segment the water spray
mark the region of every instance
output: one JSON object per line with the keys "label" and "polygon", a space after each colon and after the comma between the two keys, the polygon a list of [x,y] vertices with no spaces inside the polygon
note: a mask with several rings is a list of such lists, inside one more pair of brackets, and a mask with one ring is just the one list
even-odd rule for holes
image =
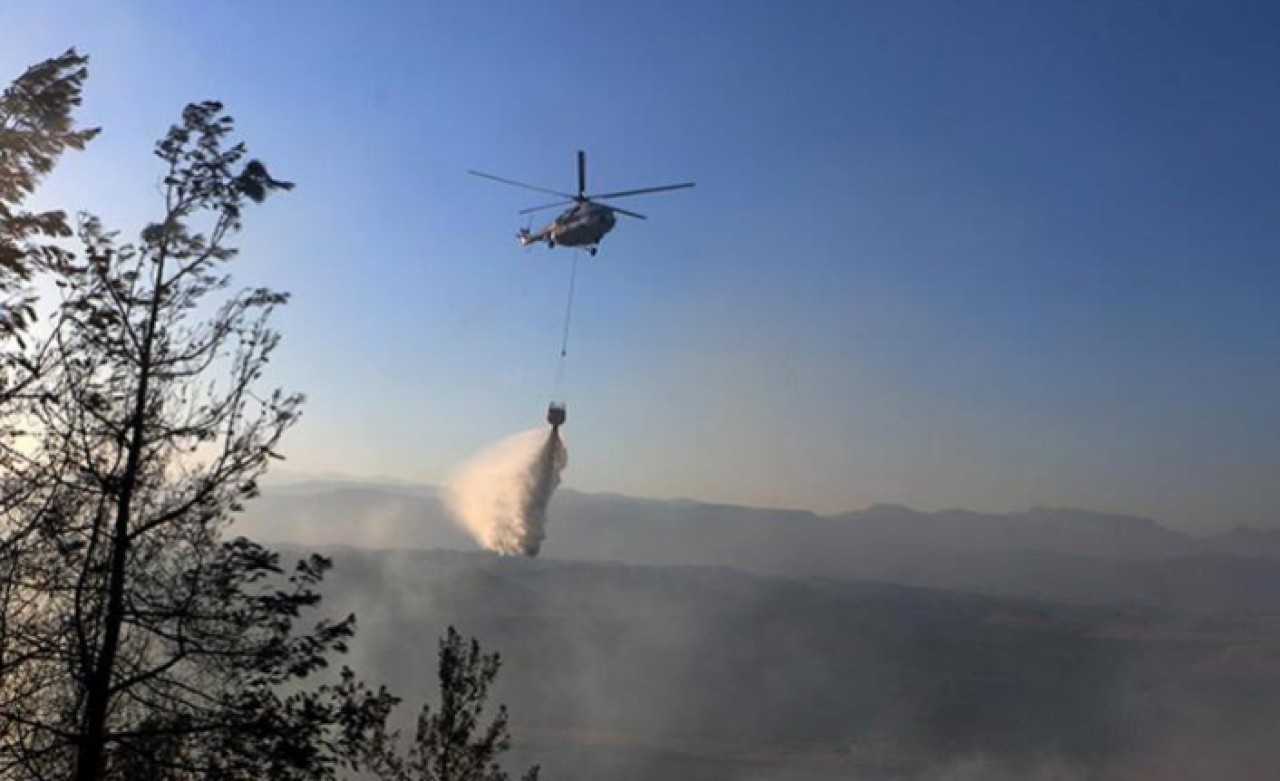
{"label": "water spray", "polygon": [[546,537],[547,508],[567,462],[567,452],[559,433],[559,426],[553,425],[549,432],[545,429],[533,429],[503,440],[482,452],[459,469],[446,486],[445,503],[451,514],[482,548],[506,555],[537,556]]}

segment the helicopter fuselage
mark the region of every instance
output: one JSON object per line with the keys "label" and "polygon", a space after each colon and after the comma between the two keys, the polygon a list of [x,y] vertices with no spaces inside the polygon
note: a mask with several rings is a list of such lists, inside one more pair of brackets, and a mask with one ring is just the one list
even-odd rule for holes
{"label": "helicopter fuselage", "polygon": [[527,227],[520,230],[517,236],[524,246],[544,241],[549,247],[561,246],[586,248],[591,255],[595,255],[600,242],[614,227],[619,214],[644,221],[645,215],[608,203],[605,199],[626,198],[694,187],[694,183],[690,182],[588,195],[586,184],[586,169],[585,152],[579,150],[577,154],[577,195],[469,169],[470,174],[505,184],[556,196],[562,200],[520,210],[521,215],[570,204],[574,204],[548,224],[536,232]]}
{"label": "helicopter fuselage", "polygon": [[518,236],[525,247],[532,243],[546,242],[548,246],[583,247],[595,247],[616,224],[616,217],[611,208],[585,200],[557,216],[555,220],[536,232],[522,230]]}

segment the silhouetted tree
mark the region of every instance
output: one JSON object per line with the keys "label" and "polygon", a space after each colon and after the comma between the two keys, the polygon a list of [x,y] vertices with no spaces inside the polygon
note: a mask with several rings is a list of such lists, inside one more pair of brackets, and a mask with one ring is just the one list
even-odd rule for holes
{"label": "silhouetted tree", "polygon": [[[48,356],[26,352],[24,334],[35,317],[35,299],[29,284],[34,273],[59,266],[71,256],[57,241],[72,235],[63,211],[31,212],[23,205],[67,149],[82,149],[98,130],[76,130],[73,114],[81,102],[87,59],[72,50],[31,67],[0,93],[0,349],[0,361],[0,413],[12,413],[10,403],[31,391]],[[16,671],[24,660],[23,650],[33,642],[16,636],[28,627],[41,601],[22,584],[33,561],[21,556],[21,548],[37,525],[32,518],[17,520],[10,511],[37,495],[39,487],[8,474],[20,431],[15,427],[12,414],[4,414],[0,421],[0,459],[7,471],[0,473],[0,512],[6,513],[0,531],[0,743],[27,728],[11,716],[11,706],[20,701],[25,689]]]}
{"label": "silhouetted tree", "polygon": [[[256,388],[280,339],[268,320],[287,295],[258,287],[231,293],[227,271],[245,207],[291,185],[273,178],[232,139],[233,121],[216,101],[191,105],[155,148],[163,167],[163,213],[131,244],[121,244],[92,217],[79,221],[84,257],[22,244],[31,237],[63,235],[62,216],[4,223],[12,273],[21,276],[21,259],[36,254],[61,293],[31,348],[12,339],[3,349],[3,366],[29,367],[21,392],[10,394],[0,413],[0,741],[0,777],[22,779],[330,779],[365,756],[395,700],[385,690],[369,691],[347,670],[321,684],[316,677],[354,633],[354,616],[299,626],[302,613],[320,602],[316,588],[331,562],[314,554],[287,571],[276,554],[248,540],[223,535],[235,512],[258,492],[256,482],[299,413],[300,396]],[[13,126],[25,128],[12,147],[4,135],[5,218],[13,192],[20,198],[63,148],[81,146],[93,131],[71,132],[70,109],[78,103],[84,60],[70,53],[30,71],[5,95]]]}
{"label": "silhouetted tree", "polygon": [[[497,712],[487,726],[483,722],[488,691],[502,665],[498,654],[483,654],[477,640],[465,641],[452,625],[439,643],[438,669],[441,703],[435,712],[425,703],[417,720],[415,739],[405,757],[395,754],[395,738],[383,736],[380,775],[389,781],[506,781],[509,777],[498,763],[498,758],[511,747],[506,705],[499,705]],[[540,767],[532,766],[522,777],[523,781],[537,781]]]}
{"label": "silhouetted tree", "polygon": [[[30,212],[21,207],[67,149],[81,149],[98,133],[98,129],[76,129],[72,112],[81,102],[87,59],[72,50],[31,67],[0,94],[0,337],[19,337],[34,317],[34,297],[26,285],[35,271],[55,265],[66,257],[66,252],[54,240],[69,237],[72,233],[63,211]],[[0,398],[10,395],[30,376],[30,367],[4,366],[0,375]]]}

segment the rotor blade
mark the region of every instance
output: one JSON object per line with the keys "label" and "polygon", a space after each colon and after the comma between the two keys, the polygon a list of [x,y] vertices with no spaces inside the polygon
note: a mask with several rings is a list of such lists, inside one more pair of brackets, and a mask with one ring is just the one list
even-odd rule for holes
{"label": "rotor blade", "polygon": [[[641,214],[617,207],[610,204],[600,204],[608,208],[612,211],[628,216],[639,219],[646,220],[646,216]],[[595,201],[597,203],[601,202]]]}
{"label": "rotor blade", "polygon": [[583,199],[585,191],[585,153],[582,149],[577,151],[578,183],[578,197]]}
{"label": "rotor blade", "polygon": [[547,209],[574,203],[574,200],[564,200],[523,209],[518,212],[520,214],[526,214]]}
{"label": "rotor blade", "polygon": [[574,199],[573,195],[504,178],[473,170],[468,170],[468,173],[484,178],[531,190],[545,193],[568,199]]}
{"label": "rotor blade", "polygon": [[688,182],[678,184],[609,193],[589,195],[585,197],[594,200],[598,199],[627,197],[644,194],[668,191],[672,190],[690,188],[694,187],[696,183]]}

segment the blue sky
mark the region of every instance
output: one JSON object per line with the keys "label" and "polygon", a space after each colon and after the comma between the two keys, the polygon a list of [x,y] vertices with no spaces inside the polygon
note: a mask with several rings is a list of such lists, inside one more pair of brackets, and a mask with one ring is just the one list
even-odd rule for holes
{"label": "blue sky", "polygon": [[624,221],[581,271],[569,369],[571,487],[833,510],[890,500],[924,508],[1019,509],[1036,504],[1145,513],[1190,530],[1280,522],[1280,96],[1280,8],[1271,3],[650,2],[646,3],[72,3],[11,0],[0,7],[0,75],[75,45],[94,59],[83,118],[106,129],[87,153],[67,160],[40,195],[48,203],[89,209],[130,231],[155,211],[150,145],[187,101],[215,97],[227,102],[255,153],[300,187],[250,217],[240,280],[292,290],[296,298],[278,323],[287,338],[273,379],[310,397],[303,422],[288,441],[289,469],[438,481],[481,445],[538,422],[551,393],[570,254],[517,246],[518,210],[540,197],[467,176],[470,167],[571,190],[574,149],[587,149],[592,190],[697,180],[695,190],[630,201],[649,222]]}

